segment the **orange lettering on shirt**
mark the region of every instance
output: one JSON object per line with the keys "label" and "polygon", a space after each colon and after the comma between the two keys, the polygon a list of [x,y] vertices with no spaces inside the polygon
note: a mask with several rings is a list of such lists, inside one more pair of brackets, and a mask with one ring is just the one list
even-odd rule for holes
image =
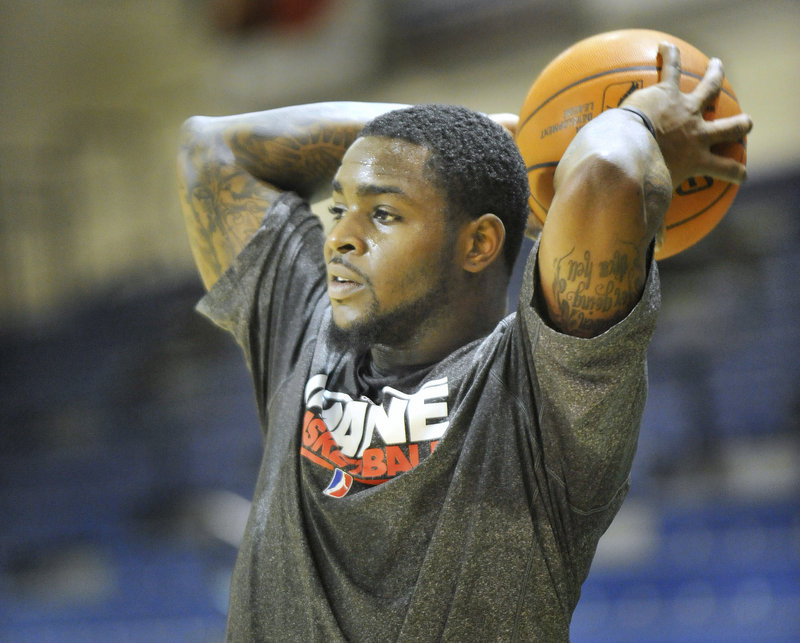
{"label": "orange lettering on shirt", "polygon": [[417,443],[413,443],[408,445],[409,453],[409,458],[412,468],[418,466],[420,461],[419,458],[419,447]]}
{"label": "orange lettering on shirt", "polygon": [[323,421],[315,416],[311,411],[306,411],[304,418],[302,438],[303,446],[307,447],[311,447],[321,432],[326,430],[326,427]]}
{"label": "orange lettering on shirt", "polygon": [[409,461],[409,460],[400,448],[396,445],[386,446],[387,475],[393,477],[401,472],[408,471],[413,467]]}
{"label": "orange lettering on shirt", "polygon": [[383,460],[384,454],[383,450],[379,448],[370,448],[365,450],[362,459],[363,465],[362,474],[365,478],[370,477],[378,477],[384,475],[386,472],[386,465]]}
{"label": "orange lettering on shirt", "polygon": [[334,439],[329,431],[321,432],[311,449],[338,466],[344,467],[349,464],[348,459],[344,457]]}

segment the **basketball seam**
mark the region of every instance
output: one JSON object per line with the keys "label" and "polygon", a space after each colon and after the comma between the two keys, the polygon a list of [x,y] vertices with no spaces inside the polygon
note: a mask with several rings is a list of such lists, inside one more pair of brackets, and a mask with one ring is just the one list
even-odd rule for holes
{"label": "basketball seam", "polygon": [[[603,71],[583,78],[572,83],[560,89],[555,93],[550,96],[532,111],[529,114],[518,128],[517,137],[527,124],[542,108],[561,94],[579,85],[597,78],[623,72],[638,71],[653,71],[660,72],[661,67],[650,65],[640,65],[636,66],[621,67]],[[701,80],[703,76],[687,71],[682,71],[680,75]],[[725,94],[739,106],[738,101],[732,93],[724,88],[720,91]]]}
{"label": "basketball seam", "polygon": [[719,195],[715,199],[700,210],[679,221],[666,225],[666,229],[670,230],[680,226],[700,216],[718,203],[728,192],[734,184],[727,182],[726,186]]}

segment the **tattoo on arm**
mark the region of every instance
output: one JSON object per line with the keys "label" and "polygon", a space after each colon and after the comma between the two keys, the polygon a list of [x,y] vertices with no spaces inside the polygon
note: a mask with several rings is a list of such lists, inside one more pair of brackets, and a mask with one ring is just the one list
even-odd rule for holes
{"label": "tattoo on arm", "polygon": [[567,254],[554,260],[554,275],[552,291],[556,304],[556,310],[550,310],[555,322],[563,331],[582,336],[593,336],[606,330],[629,313],[640,297],[645,280],[645,271],[640,268],[637,261],[638,243],[625,244],[610,256],[598,258],[588,250],[581,256],[576,254],[574,248]]}
{"label": "tattoo on arm", "polygon": [[258,228],[271,201],[269,190],[245,172],[232,166],[224,166],[211,175],[212,179],[209,183],[195,185],[190,195],[195,224],[192,228],[193,246],[197,260],[217,278],[224,272]]}
{"label": "tattoo on arm", "polygon": [[205,147],[187,145],[182,148],[180,157],[179,188],[182,207],[187,226],[191,248],[205,285],[209,287],[220,277],[257,229],[268,206],[277,194],[275,190],[255,179],[243,169],[223,158],[218,144]]}
{"label": "tattoo on arm", "polygon": [[239,164],[256,177],[266,180],[285,189],[294,190],[306,198],[310,198],[318,191],[328,188],[345,152],[355,139],[360,127],[354,126],[346,128],[310,120],[308,122],[296,124],[291,131],[279,137],[260,137],[257,130],[252,132],[238,132],[229,138],[228,143]]}
{"label": "tattoo on arm", "polygon": [[180,194],[194,257],[207,288],[220,277],[258,228],[267,209],[282,191],[292,190],[309,199],[328,187],[344,153],[359,131],[356,125],[346,128],[310,121],[298,124],[287,134],[276,136],[252,127],[232,127],[230,135],[218,132],[200,142],[187,135],[181,150]]}
{"label": "tattoo on arm", "polygon": [[663,244],[666,231],[664,221],[664,217],[670,205],[672,197],[671,179],[668,171],[664,167],[660,172],[654,171],[648,172],[644,178],[644,205],[648,220],[655,221],[652,231],[652,235],[655,239],[655,247],[657,251]]}

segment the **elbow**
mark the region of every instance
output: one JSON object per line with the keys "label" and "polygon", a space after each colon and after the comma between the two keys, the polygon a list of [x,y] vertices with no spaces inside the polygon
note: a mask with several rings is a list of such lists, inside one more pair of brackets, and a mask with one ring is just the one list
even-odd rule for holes
{"label": "elbow", "polygon": [[659,231],[671,198],[671,189],[668,173],[659,171],[660,166],[637,162],[629,155],[617,154],[612,150],[602,149],[586,153],[579,159],[572,157],[568,166],[560,167],[556,177],[554,205],[558,201],[559,216],[563,216],[572,222],[574,229],[587,238],[594,238],[596,243],[605,238],[614,239],[625,238],[646,249],[650,241]]}
{"label": "elbow", "polygon": [[179,146],[177,158],[179,172],[188,183],[202,182],[204,177],[215,168],[232,163],[233,159],[230,150],[223,142],[219,131],[214,122],[215,118],[200,116],[193,116],[184,121],[179,132]]}
{"label": "elbow", "polygon": [[182,123],[179,133],[179,156],[186,158],[191,158],[198,154],[200,151],[207,150],[211,147],[212,136],[208,122],[210,118],[201,116],[192,116]]}
{"label": "elbow", "polygon": [[585,182],[585,188],[591,194],[595,212],[618,219],[617,223],[622,229],[639,230],[649,242],[660,230],[673,195],[670,173],[660,159],[660,151],[657,159],[652,154],[638,153],[616,153],[612,150],[594,155],[587,163],[578,180]]}
{"label": "elbow", "polygon": [[584,196],[584,202],[591,205],[592,209],[618,211],[625,210],[645,216],[648,221],[660,221],[670,204],[672,196],[671,178],[665,164],[646,150],[612,145],[604,148],[589,151],[577,159],[570,159],[570,163],[564,168],[559,167],[555,177],[555,190],[578,192]]}
{"label": "elbow", "polygon": [[571,157],[567,165],[557,167],[554,186],[557,193],[581,194],[585,203],[600,206],[624,203],[643,202],[643,172],[638,164],[631,162],[631,158],[623,154],[617,154],[612,150],[590,150],[578,158]]}
{"label": "elbow", "polygon": [[554,180],[555,193],[562,198],[568,194],[579,199],[572,204],[586,209],[586,214],[608,213],[618,217],[624,213],[638,221],[643,221],[648,230],[659,228],[672,197],[671,178],[660,150],[644,127],[632,129],[626,120],[622,120],[617,110],[609,110],[583,128],[572,142],[557,168]]}

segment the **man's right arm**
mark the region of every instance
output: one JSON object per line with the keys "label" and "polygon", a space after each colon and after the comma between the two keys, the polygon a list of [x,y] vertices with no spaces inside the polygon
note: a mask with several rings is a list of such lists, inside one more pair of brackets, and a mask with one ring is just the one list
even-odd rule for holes
{"label": "man's right arm", "polygon": [[222,275],[258,228],[268,207],[285,191],[293,191],[309,201],[326,196],[342,157],[365,123],[373,118],[400,105],[373,103],[336,102],[295,106],[236,116],[216,117],[191,117],[182,126],[178,159],[179,193],[193,255],[205,287],[210,288]]}

